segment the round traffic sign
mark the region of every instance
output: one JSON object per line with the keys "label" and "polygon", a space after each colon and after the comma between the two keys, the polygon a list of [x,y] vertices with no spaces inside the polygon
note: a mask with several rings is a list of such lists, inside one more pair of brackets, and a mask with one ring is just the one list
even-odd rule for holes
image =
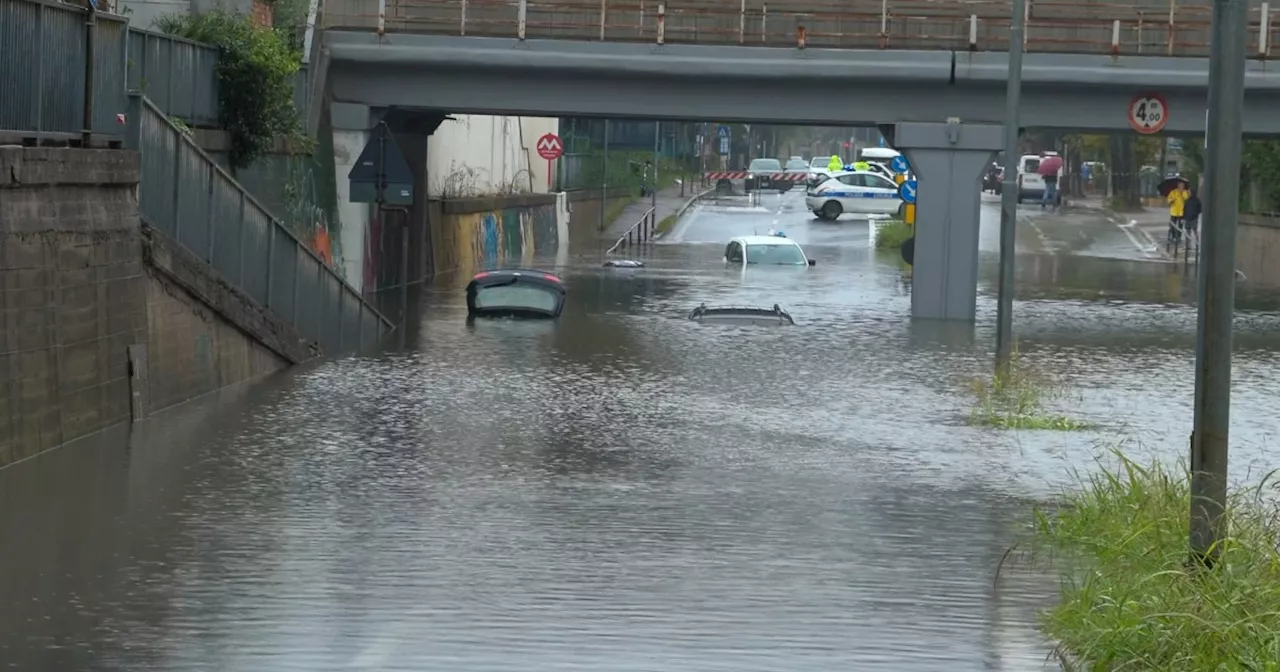
{"label": "round traffic sign", "polygon": [[917,180],[905,180],[898,188],[898,194],[902,201],[906,203],[912,204],[916,203],[917,191]]}
{"label": "round traffic sign", "polygon": [[908,172],[909,168],[909,164],[905,156],[899,155],[893,157],[890,163],[890,167],[895,173],[904,174]]}
{"label": "round traffic sign", "polygon": [[539,156],[544,159],[549,161],[557,159],[561,157],[563,153],[563,145],[559,136],[553,133],[546,133],[539,138],[536,144],[536,150]]}
{"label": "round traffic sign", "polygon": [[1163,96],[1155,92],[1145,92],[1134,97],[1130,102],[1127,115],[1130,126],[1139,133],[1146,134],[1154,134],[1159,132],[1168,124],[1169,110],[1167,102]]}

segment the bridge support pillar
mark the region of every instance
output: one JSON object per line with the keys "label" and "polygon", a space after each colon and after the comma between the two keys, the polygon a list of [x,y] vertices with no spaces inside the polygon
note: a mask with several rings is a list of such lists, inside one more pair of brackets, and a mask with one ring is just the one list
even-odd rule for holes
{"label": "bridge support pillar", "polygon": [[994,124],[901,122],[894,127],[894,145],[907,156],[918,180],[912,288],[912,316],[916,318],[974,321],[976,309],[981,176],[996,152],[1004,149],[1003,126]]}

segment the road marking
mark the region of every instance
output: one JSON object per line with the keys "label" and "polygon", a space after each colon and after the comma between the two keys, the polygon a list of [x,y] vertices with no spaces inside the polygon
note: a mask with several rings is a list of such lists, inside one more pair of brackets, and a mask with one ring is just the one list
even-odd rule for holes
{"label": "road marking", "polygon": [[[1130,220],[1126,223],[1122,224],[1115,221],[1115,225],[1121,230],[1134,246],[1144,257],[1149,259],[1158,258],[1164,258],[1164,256],[1159,250],[1159,246],[1152,237],[1141,228],[1136,227],[1138,221],[1134,220]],[[1145,245],[1140,241],[1138,236],[1135,231],[1147,240],[1149,244]]]}

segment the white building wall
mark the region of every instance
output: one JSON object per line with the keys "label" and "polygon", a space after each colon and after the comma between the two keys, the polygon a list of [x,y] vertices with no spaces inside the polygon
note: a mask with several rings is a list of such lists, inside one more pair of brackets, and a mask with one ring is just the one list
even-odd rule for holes
{"label": "white building wall", "polygon": [[538,156],[535,145],[539,137],[547,133],[558,133],[558,119],[552,118],[475,115],[453,115],[456,120],[446,120],[429,139],[428,154],[429,194],[431,198],[460,198],[508,193],[546,193],[548,189],[548,162]]}

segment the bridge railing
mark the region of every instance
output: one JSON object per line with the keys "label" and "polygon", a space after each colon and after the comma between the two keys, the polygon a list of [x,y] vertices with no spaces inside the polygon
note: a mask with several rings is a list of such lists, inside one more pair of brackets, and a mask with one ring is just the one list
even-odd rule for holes
{"label": "bridge railing", "polygon": [[[1009,0],[778,0],[769,3],[758,0],[409,0],[326,0],[323,27],[532,39],[551,38],[667,44],[702,44],[813,48],[873,48],[1006,51],[1009,45],[1012,4]],[[1208,55],[1212,9],[1210,0],[1131,0],[1125,3],[1102,0],[1028,0],[1027,51],[1040,52],[1198,56]],[[1274,40],[1273,13],[1266,2],[1250,11],[1250,51],[1258,57],[1268,57]]]}
{"label": "bridge railing", "polygon": [[641,244],[651,241],[656,231],[656,210],[652,206],[644,212],[641,218],[629,227],[605,253],[611,254],[622,248],[628,248],[637,244]]}

